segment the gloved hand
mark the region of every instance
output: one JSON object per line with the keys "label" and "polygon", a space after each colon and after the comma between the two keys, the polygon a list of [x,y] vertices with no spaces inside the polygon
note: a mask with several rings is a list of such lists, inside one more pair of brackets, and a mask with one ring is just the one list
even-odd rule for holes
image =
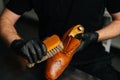
{"label": "gloved hand", "polygon": [[82,50],[91,44],[97,43],[98,41],[99,34],[96,32],[85,32],[87,33],[80,34],[76,36],[76,38],[81,39],[83,40],[81,44],[78,49],[78,50]]}
{"label": "gloved hand", "polygon": [[29,62],[30,63],[35,63],[39,60],[44,56],[46,55],[47,51],[46,47],[43,42],[37,39],[33,39],[28,41],[20,40],[14,40],[10,46],[12,49],[12,50],[16,52],[16,54],[21,56],[27,58],[27,59]]}

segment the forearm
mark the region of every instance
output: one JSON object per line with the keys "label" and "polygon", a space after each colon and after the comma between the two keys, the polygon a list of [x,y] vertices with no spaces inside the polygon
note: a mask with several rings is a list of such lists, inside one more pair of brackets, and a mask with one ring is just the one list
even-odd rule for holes
{"label": "forearm", "polygon": [[111,14],[113,21],[109,24],[103,28],[97,31],[99,35],[98,41],[101,41],[109,39],[116,37],[120,35],[120,12],[115,13]]}
{"label": "forearm", "polygon": [[14,30],[14,26],[7,23],[3,21],[1,21],[1,24],[0,27],[1,25],[0,30],[0,35],[2,38],[2,40],[3,38],[5,42],[9,45],[10,45],[12,41],[16,39],[20,39],[20,38],[15,29]]}
{"label": "forearm", "polygon": [[114,20],[114,21],[110,23],[110,24],[106,26],[102,29],[97,31],[99,35],[98,41],[101,41],[113,38],[120,35],[120,20]]}
{"label": "forearm", "polygon": [[17,15],[6,9],[3,13],[0,18],[0,35],[2,38],[7,44],[8,45],[10,45],[12,41],[16,39],[20,39],[20,37],[17,33],[14,27],[14,23],[15,24],[17,20],[20,16]]}

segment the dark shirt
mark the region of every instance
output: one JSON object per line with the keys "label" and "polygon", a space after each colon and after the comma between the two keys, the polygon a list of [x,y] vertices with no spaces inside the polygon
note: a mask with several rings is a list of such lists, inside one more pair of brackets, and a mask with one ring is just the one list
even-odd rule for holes
{"label": "dark shirt", "polygon": [[[11,1],[7,4],[7,8],[11,10],[12,11],[17,14],[22,15],[24,12],[29,11],[32,9],[34,9],[34,10],[38,16],[40,21],[39,34],[41,38],[43,38],[50,35],[55,34],[59,34],[57,35],[62,36],[65,32],[66,31],[71,27],[77,24],[80,24],[84,26],[86,32],[98,30],[102,28],[103,26],[103,16],[105,8],[105,6],[110,13],[115,13],[119,11],[120,11],[120,0],[9,0]],[[95,59],[96,58],[101,57],[106,54],[105,53],[104,49],[105,50],[101,43],[101,42],[96,44],[92,44],[92,45],[87,47],[84,51],[77,54],[76,53],[78,61]]]}

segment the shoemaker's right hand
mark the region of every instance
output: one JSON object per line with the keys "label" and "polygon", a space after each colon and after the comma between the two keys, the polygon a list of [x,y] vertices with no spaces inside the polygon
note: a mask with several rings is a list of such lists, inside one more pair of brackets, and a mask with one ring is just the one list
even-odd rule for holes
{"label": "shoemaker's right hand", "polygon": [[38,39],[34,39],[27,41],[25,41],[21,39],[22,40],[15,40],[11,43],[10,47],[11,47],[13,51],[15,51],[16,54],[26,58],[29,62],[29,63],[33,64],[31,63],[38,63],[36,62],[42,58],[42,57],[46,55],[47,51],[46,47],[43,42]]}

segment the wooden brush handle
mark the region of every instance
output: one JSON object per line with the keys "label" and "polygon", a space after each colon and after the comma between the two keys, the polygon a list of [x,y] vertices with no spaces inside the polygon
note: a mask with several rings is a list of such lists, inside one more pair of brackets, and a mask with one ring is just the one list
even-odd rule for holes
{"label": "wooden brush handle", "polygon": [[69,36],[68,36],[70,32],[73,28],[72,28],[68,30],[63,37],[62,40],[64,47],[64,49],[60,52],[54,55],[54,56],[47,60],[46,68],[45,75],[47,79],[48,80],[55,80],[59,77],[69,64],[71,60],[77,49],[81,43],[81,40],[76,39],[75,37]]}

